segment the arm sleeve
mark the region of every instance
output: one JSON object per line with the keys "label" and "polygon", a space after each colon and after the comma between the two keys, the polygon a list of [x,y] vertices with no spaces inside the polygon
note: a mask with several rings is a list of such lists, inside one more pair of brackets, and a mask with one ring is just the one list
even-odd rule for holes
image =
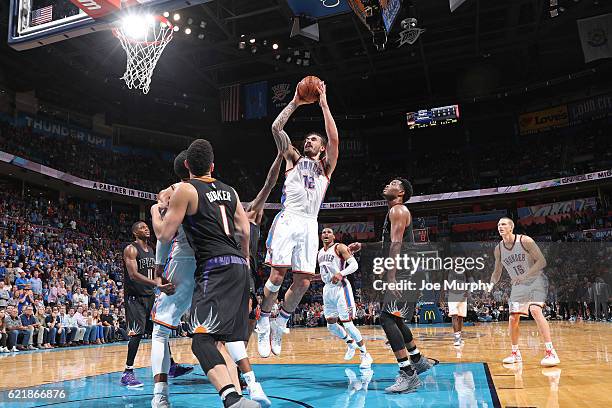
{"label": "arm sleeve", "polygon": [[358,263],[355,259],[354,257],[351,257],[346,261],[347,265],[342,271],[339,272],[344,276],[346,276],[355,272],[358,268]]}
{"label": "arm sleeve", "polygon": [[158,240],[156,246],[156,265],[163,265],[165,264],[170,253],[171,248],[172,244],[172,241],[165,243],[165,244]]}

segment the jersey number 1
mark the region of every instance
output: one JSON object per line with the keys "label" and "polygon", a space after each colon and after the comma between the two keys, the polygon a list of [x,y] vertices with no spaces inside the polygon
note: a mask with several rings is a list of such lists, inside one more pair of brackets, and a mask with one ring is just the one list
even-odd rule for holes
{"label": "jersey number 1", "polygon": [[225,205],[219,205],[221,216],[222,221],[225,234],[229,236],[230,234],[229,225],[226,212],[226,208]]}

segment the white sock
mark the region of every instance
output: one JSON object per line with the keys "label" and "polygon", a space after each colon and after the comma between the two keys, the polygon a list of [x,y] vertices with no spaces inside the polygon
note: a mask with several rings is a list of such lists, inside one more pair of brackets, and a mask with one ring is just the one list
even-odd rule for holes
{"label": "white sock", "polygon": [[512,352],[518,352],[516,353],[520,352],[519,349],[519,345],[514,345],[513,343],[512,348]]}
{"label": "white sock", "polygon": [[243,376],[246,382],[249,387],[256,382],[256,378],[254,373],[255,372],[251,371],[247,373],[243,373]]}
{"label": "white sock", "polygon": [[266,329],[270,327],[270,314],[268,313],[264,314],[263,312],[260,316],[260,318],[257,323],[257,326],[260,328],[265,330]]}
{"label": "white sock", "polygon": [[554,350],[554,348],[552,342],[547,342],[546,344],[545,342],[545,347],[547,351],[550,350]]}
{"label": "white sock", "polygon": [[409,355],[416,355],[420,353],[419,349],[417,348],[413,349],[415,350],[409,351]]}
{"label": "white sock", "polygon": [[170,331],[167,327],[156,324],[155,323],[152,335],[151,350],[151,362],[153,375],[162,374],[166,374],[169,372],[170,364],[170,352],[168,343]]}
{"label": "white sock", "polygon": [[407,361],[398,362],[398,364],[400,368],[409,366],[410,364],[410,359],[405,360]]}
{"label": "white sock", "polygon": [[367,352],[366,348],[365,343],[361,346],[358,346],[359,349],[361,353],[365,354]]}
{"label": "white sock", "polygon": [[157,394],[168,395],[168,383],[166,382],[156,382],[154,386],[154,394],[159,395]]}
{"label": "white sock", "polygon": [[461,337],[461,331],[457,332],[455,332],[454,335],[455,339],[460,339]]}
{"label": "white sock", "polygon": [[281,308],[276,319],[276,323],[282,328],[286,328],[288,320],[290,319],[291,315],[292,314],[285,311],[285,310]]}

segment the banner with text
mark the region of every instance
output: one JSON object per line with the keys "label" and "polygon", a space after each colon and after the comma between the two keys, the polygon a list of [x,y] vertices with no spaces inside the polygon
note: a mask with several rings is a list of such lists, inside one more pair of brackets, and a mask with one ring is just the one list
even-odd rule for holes
{"label": "banner with text", "polygon": [[18,118],[15,122],[15,126],[26,127],[31,127],[34,133],[43,134],[52,137],[64,138],[69,137],[81,142],[86,143],[98,148],[111,149],[113,140],[92,134],[91,131],[75,126],[44,118],[38,118],[23,114],[20,114]]}
{"label": "banner with text", "polygon": [[577,124],[600,119],[612,116],[612,95],[600,95],[569,104],[568,108],[569,112],[569,120],[571,124]]}
{"label": "banner with text", "polygon": [[521,224],[540,223],[544,223],[548,217],[558,221],[565,215],[573,213],[580,213],[590,208],[591,210],[595,211],[597,207],[597,201],[595,197],[591,197],[587,198],[566,201],[544,204],[533,206],[518,208],[518,213]]}
{"label": "banner with text", "polygon": [[356,239],[371,239],[375,237],[374,222],[369,221],[367,222],[358,222],[336,223],[323,223],[320,229],[327,228],[331,228],[337,236],[340,234],[348,234],[352,235]]}
{"label": "banner with text", "polygon": [[156,201],[156,194],[154,193],[93,181],[81,178],[31,161],[5,152],[0,152],[0,161],[7,163],[42,174],[61,181],[89,189],[141,199],[147,200]]}
{"label": "banner with text", "polygon": [[568,117],[568,109],[566,104],[552,108],[534,112],[525,113],[519,116],[519,128],[521,134],[530,134],[548,130],[555,128],[568,126],[569,122]]}
{"label": "banner with text", "polygon": [[[592,181],[604,180],[612,178],[612,169],[591,173],[511,186],[495,187],[491,188],[451,192],[418,196],[413,196],[407,204],[426,202],[451,200],[525,192],[548,188]],[[12,154],[0,151],[0,161],[24,168],[82,187],[149,200],[156,200],[156,193],[142,191],[84,179],[51,168],[31,161]],[[324,210],[339,209],[357,209],[379,207],[384,207],[388,205],[387,200],[378,200],[374,201],[348,202],[339,202],[323,203],[320,208]],[[265,203],[265,209],[281,209],[281,203]]]}

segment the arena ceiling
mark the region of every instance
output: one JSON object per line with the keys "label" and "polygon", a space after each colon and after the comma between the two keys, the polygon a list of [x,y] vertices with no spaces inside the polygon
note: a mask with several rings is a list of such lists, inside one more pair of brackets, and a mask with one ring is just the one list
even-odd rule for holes
{"label": "arena ceiling", "polygon": [[[588,69],[608,62],[591,65],[584,65],[575,19],[612,11],[612,2],[594,0],[568,1],[572,5],[554,19],[549,15],[549,0],[469,0],[451,15],[447,0],[414,0],[419,27],[427,30],[413,46],[396,47],[397,32],[390,40],[385,51],[377,51],[370,34],[353,13],[320,20],[320,42],[300,37],[289,39],[292,13],[284,0],[233,0],[214,2],[181,10],[182,22],[192,18],[195,32],[189,36],[180,33],[167,48],[156,69],[150,94],[143,98],[125,89],[119,79],[125,65],[125,55],[110,32],[99,32],[36,49],[18,52],[7,47],[3,40],[0,79],[18,90],[36,89],[42,99],[93,113],[103,109],[120,118],[128,114],[130,118],[162,109],[184,112],[185,116],[197,114],[198,121],[218,121],[218,89],[230,84],[289,78],[296,79],[308,74],[318,75],[328,83],[336,111],[347,114],[409,106],[421,103],[442,103],[516,89],[529,84],[579,73],[588,76]],[[309,53],[309,66],[296,65],[295,51],[302,57]],[[7,30],[7,2],[2,2],[2,32]],[[257,53],[252,52],[250,38],[256,38]],[[247,41],[244,50],[239,47],[240,41]],[[280,44],[277,52],[272,49],[273,43]],[[205,28],[198,26],[204,20]]]}

